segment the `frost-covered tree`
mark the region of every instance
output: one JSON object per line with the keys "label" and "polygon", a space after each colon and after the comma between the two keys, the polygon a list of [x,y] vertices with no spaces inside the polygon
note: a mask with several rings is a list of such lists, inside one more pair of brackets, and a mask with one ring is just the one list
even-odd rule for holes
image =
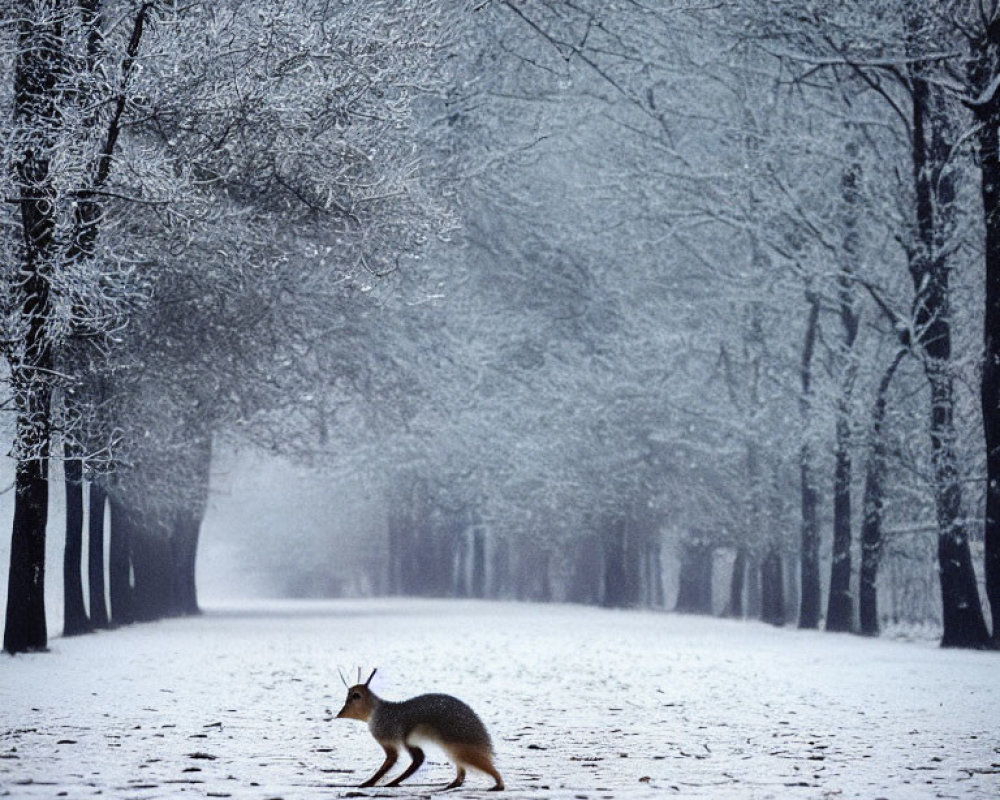
{"label": "frost-covered tree", "polygon": [[[163,433],[165,449],[187,434],[186,447],[196,453],[218,426],[299,400],[279,395],[292,379],[267,380],[271,373],[294,374],[299,345],[322,342],[323,314],[339,305],[338,283],[366,284],[398,268],[449,218],[431,183],[421,181],[417,107],[423,94],[442,86],[443,53],[464,7],[432,3],[219,3],[213,4],[58,2],[11,3],[3,23],[4,48],[15,55],[13,69],[3,71],[14,113],[3,144],[5,194],[21,199],[4,220],[6,344],[20,420],[16,445],[19,467],[5,647],[12,651],[45,647],[43,592],[46,489],[55,397],[72,461],[92,462],[96,471],[141,475],[129,461],[145,435]],[[120,400],[168,387],[200,388],[160,407],[172,424],[141,426]],[[279,318],[307,297],[313,317]],[[266,370],[261,360],[278,351],[277,369]],[[248,347],[254,337],[269,347]]]}

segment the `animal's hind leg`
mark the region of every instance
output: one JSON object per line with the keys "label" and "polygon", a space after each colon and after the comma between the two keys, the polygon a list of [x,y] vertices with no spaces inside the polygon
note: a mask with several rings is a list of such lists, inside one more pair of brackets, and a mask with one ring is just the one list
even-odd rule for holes
{"label": "animal's hind leg", "polygon": [[396,778],[385,785],[391,787],[398,786],[404,780],[413,774],[422,764],[425,758],[423,750],[417,747],[407,746],[408,753],[410,754],[412,761],[405,771]]}
{"label": "animal's hind leg", "polygon": [[462,747],[455,750],[452,754],[453,759],[461,770],[463,766],[470,767],[489,775],[495,780],[495,784],[490,791],[502,791],[505,787],[501,776],[493,764],[489,750],[472,747]]}
{"label": "animal's hind leg", "polygon": [[464,782],[466,771],[461,765],[457,765],[457,773],[455,779],[448,785],[444,788],[447,790],[460,787]]}

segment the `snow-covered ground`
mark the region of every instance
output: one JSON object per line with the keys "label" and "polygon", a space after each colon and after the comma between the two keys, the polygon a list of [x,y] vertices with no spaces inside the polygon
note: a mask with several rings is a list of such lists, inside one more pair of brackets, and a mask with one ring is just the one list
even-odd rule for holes
{"label": "snow-covered ground", "polygon": [[[53,639],[50,654],[0,658],[0,794],[16,798],[165,798],[169,797],[308,798],[429,796],[451,779],[453,770],[438,753],[401,788],[355,789],[381,763],[381,751],[361,723],[332,719],[344,699],[337,668],[380,667],[372,687],[391,700],[429,691],[446,691],[467,700],[480,714],[493,734],[509,797],[601,800],[623,797],[798,798],[994,798],[1000,796],[1000,654],[940,650],[931,644],[882,641],[667,614],[516,604],[387,600],[266,604],[211,608],[203,617],[135,627],[78,639]],[[492,781],[472,773],[464,786],[449,795],[479,795]]]}

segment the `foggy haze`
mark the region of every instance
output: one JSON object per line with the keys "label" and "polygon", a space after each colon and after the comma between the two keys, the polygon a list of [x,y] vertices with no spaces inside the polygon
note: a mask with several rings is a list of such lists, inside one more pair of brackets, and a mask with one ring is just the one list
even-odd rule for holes
{"label": "foggy haze", "polygon": [[566,0],[227,0],[208,3],[0,0],[0,335],[4,452],[0,468],[0,595],[6,600],[0,676],[0,796],[349,798],[446,789],[463,798],[491,786],[530,800],[651,800],[664,797],[980,799],[997,795],[1000,604],[1000,0],[719,2]]}

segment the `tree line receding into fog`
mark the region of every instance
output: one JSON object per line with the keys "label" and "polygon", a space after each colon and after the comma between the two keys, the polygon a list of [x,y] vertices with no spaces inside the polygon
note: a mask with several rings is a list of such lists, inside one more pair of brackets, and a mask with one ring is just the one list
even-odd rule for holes
{"label": "tree line receding into fog", "polygon": [[892,622],[936,624],[944,646],[995,648],[1000,638],[1000,5],[994,0],[725,2],[709,4],[545,0],[201,3],[22,0],[0,5],[3,98],[0,304],[16,474],[5,650],[45,648],[44,557],[51,465],[61,462],[66,495],[65,633],[196,610],[195,561],[215,445],[263,449],[332,482],[345,472],[369,487],[386,520],[378,557],[366,562],[366,591],[662,607],[873,635]]}

